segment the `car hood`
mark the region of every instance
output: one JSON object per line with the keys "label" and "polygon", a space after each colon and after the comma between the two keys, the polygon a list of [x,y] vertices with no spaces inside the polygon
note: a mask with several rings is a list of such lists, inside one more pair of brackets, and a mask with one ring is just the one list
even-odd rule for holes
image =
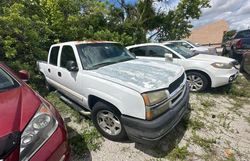
{"label": "car hood", "polygon": [[167,88],[171,83],[182,75],[184,71],[183,67],[162,61],[156,61],[148,60],[137,59],[128,61],[106,66],[98,69],[91,72],[91,75],[104,79],[108,80],[127,87],[137,91],[141,93],[158,89]]}
{"label": "car hood", "polygon": [[201,46],[193,48],[190,50],[197,52],[197,53],[206,54],[217,55],[217,53],[216,48],[209,46]]}
{"label": "car hood", "polygon": [[208,49],[216,49],[214,47],[206,46],[198,46],[200,47],[195,47],[191,50],[204,51],[208,51]]}
{"label": "car hood", "polygon": [[20,86],[20,87],[6,91],[0,92],[0,111],[1,115],[0,120],[0,139],[5,136],[12,133],[17,132],[22,132],[25,127],[33,116],[37,110],[40,104],[41,103],[39,98],[35,95],[33,91],[24,85]]}
{"label": "car hood", "polygon": [[190,58],[191,60],[202,61],[214,63],[214,62],[229,63],[235,61],[234,59],[224,57],[220,56],[209,55],[203,54],[199,54]]}

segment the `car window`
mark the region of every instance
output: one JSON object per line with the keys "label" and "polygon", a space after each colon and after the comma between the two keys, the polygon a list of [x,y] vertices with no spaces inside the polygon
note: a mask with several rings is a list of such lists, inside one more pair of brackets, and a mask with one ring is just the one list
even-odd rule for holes
{"label": "car window", "polygon": [[247,31],[241,31],[236,34],[235,39],[244,38],[250,38],[250,30],[245,30]]}
{"label": "car window", "polygon": [[194,48],[192,46],[185,42],[180,42],[180,45],[185,47],[189,49]]}
{"label": "car window", "polygon": [[137,48],[133,48],[129,50],[129,51],[133,53],[137,56],[146,56],[146,47],[135,47]]}
{"label": "car window", "polygon": [[189,58],[194,56],[195,54],[190,50],[182,46],[174,44],[174,43],[170,44],[166,44],[166,46],[170,48],[179,54],[186,58]]}
{"label": "car window", "polygon": [[59,46],[55,47],[52,47],[50,55],[49,64],[56,65],[57,65],[57,61],[59,49]]}
{"label": "car window", "polygon": [[76,62],[76,60],[73,49],[71,46],[63,46],[61,56],[60,66],[64,68],[66,68],[67,62],[68,61],[72,61]]}
{"label": "car window", "polygon": [[148,51],[148,56],[155,57],[165,57],[165,54],[173,54],[173,53],[165,48],[164,48],[160,46],[149,46],[147,47]]}
{"label": "car window", "polygon": [[18,87],[19,85],[10,75],[1,68],[0,69],[0,92],[4,90],[5,90]]}

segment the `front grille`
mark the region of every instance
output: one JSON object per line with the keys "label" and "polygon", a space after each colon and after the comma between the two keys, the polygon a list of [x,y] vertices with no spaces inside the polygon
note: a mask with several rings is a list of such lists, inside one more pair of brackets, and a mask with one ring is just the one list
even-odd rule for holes
{"label": "front grille", "polygon": [[176,90],[184,80],[185,74],[184,73],[180,76],[182,77],[180,77],[172,83],[170,84],[168,89],[170,93],[170,94]]}

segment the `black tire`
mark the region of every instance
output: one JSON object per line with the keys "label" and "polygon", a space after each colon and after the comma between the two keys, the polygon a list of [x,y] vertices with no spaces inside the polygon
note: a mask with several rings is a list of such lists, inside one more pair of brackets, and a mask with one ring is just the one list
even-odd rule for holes
{"label": "black tire", "polygon": [[227,52],[226,47],[223,47],[222,54],[222,56],[227,56],[228,54],[228,50]]}
{"label": "black tire", "polygon": [[[199,92],[203,91],[208,88],[209,82],[208,78],[202,73],[194,71],[189,72],[185,73],[187,74],[187,78],[189,85],[190,91],[195,92]],[[196,81],[192,81],[191,79],[198,80]],[[199,83],[198,81],[199,79]]]}
{"label": "black tire", "polygon": [[46,89],[48,89],[46,90],[50,92],[55,90],[55,88],[50,85],[47,81],[45,75],[44,78],[44,83]]}
{"label": "black tire", "polygon": [[[98,102],[93,106],[92,113],[92,120],[95,126],[100,133],[105,137],[113,141],[123,141],[127,140],[127,135],[123,125],[120,118],[121,115],[119,111],[114,107],[110,104],[105,102]],[[107,112],[107,116],[104,119],[99,116],[106,113],[104,112]],[[119,122],[120,124],[120,130],[117,126],[116,128],[115,122]],[[111,112],[113,115],[113,119],[116,121],[114,122],[109,116]],[[113,133],[114,134],[110,134],[112,130],[109,129],[111,129],[117,131],[117,134]],[[103,123],[105,127],[106,126],[107,127],[103,128],[99,125]],[[108,128],[111,127],[113,128]],[[103,116],[105,116],[104,114]]]}

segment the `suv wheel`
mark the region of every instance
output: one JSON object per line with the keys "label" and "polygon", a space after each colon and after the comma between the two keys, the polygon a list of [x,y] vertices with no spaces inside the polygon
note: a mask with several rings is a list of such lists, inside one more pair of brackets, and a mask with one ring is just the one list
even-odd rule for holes
{"label": "suv wheel", "polygon": [[99,102],[97,102],[94,106],[92,112],[92,119],[95,126],[100,133],[105,137],[111,140],[116,141],[122,141],[126,139],[127,137],[127,135],[120,119],[120,112],[117,110],[111,105],[107,103]]}
{"label": "suv wheel", "polygon": [[195,92],[199,92],[205,90],[208,86],[208,82],[209,84],[207,77],[204,75],[198,72],[187,72],[187,80],[189,85],[190,91]]}

